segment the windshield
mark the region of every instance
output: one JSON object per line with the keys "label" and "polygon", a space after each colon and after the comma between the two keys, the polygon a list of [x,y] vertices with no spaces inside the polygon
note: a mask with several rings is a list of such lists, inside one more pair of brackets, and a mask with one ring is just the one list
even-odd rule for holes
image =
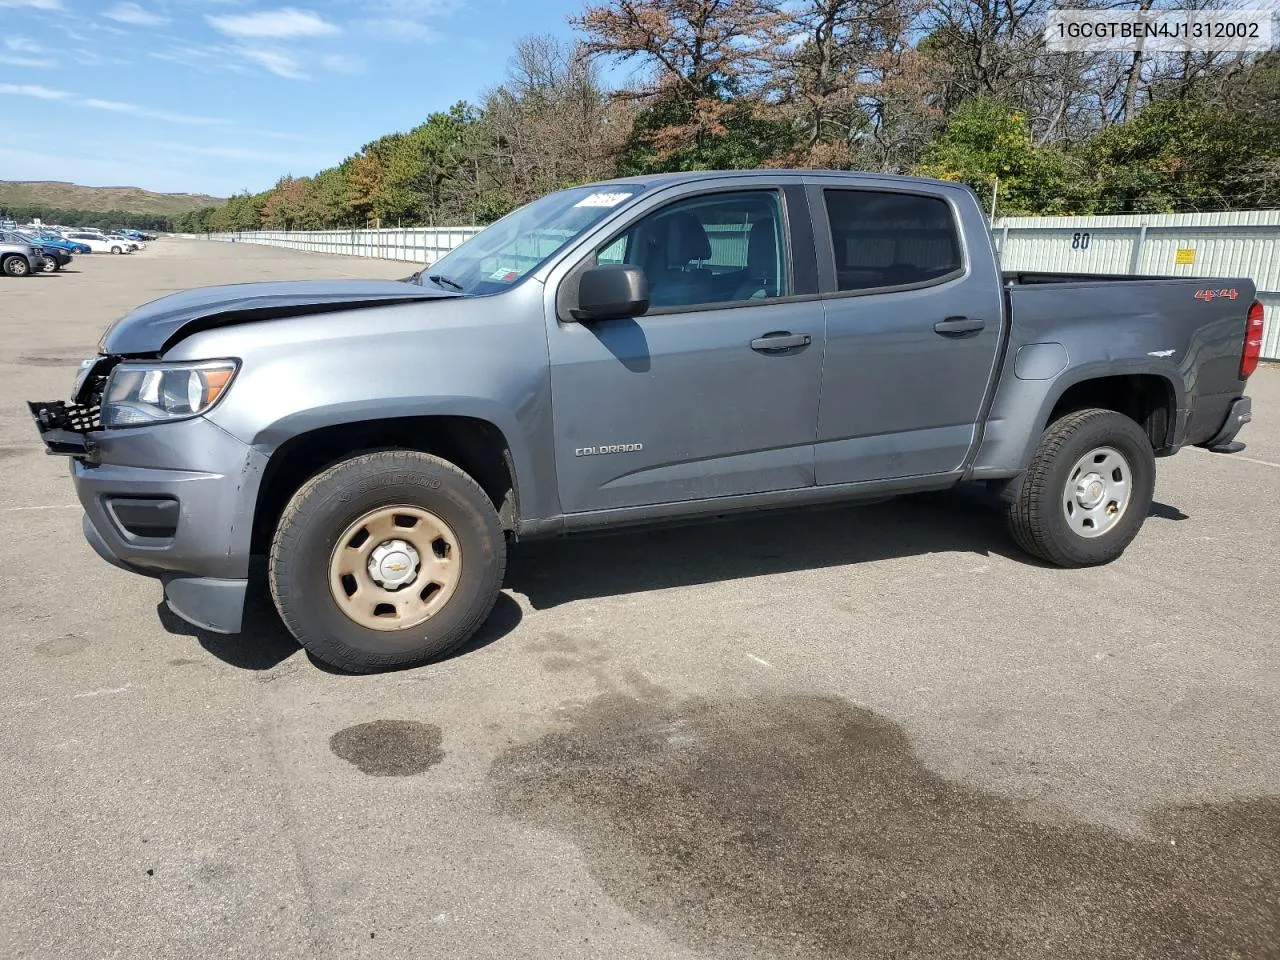
{"label": "windshield", "polygon": [[517,284],[568,243],[577,238],[614,210],[631,200],[644,189],[639,183],[575,188],[551,194],[518,209],[487,228],[423,271],[421,282],[428,282],[431,277],[441,277],[440,285],[471,295],[485,295],[501,292]]}

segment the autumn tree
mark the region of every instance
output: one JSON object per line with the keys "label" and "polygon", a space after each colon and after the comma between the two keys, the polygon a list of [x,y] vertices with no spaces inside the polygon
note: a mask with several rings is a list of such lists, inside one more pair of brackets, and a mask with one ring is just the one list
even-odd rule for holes
{"label": "autumn tree", "polygon": [[473,144],[475,163],[484,168],[480,192],[482,198],[488,190],[490,201],[508,209],[556,189],[613,175],[617,153],[631,125],[627,106],[612,102],[602,87],[597,66],[581,47],[549,36],[532,36],[519,40],[504,82],[487,94]]}
{"label": "autumn tree", "polygon": [[808,0],[793,10],[786,31],[790,41],[774,49],[768,102],[790,119],[797,138],[796,149],[781,161],[793,165],[901,171],[912,164],[942,115],[932,101],[924,59],[911,45],[909,36],[920,14],[920,0]]}
{"label": "autumn tree", "polygon": [[586,34],[585,52],[640,64],[643,72],[635,86],[619,95],[637,101],[646,109],[637,116],[637,134],[630,148],[627,166],[665,166],[675,158],[679,166],[696,168],[714,165],[755,165],[780,148],[780,130],[761,117],[759,107],[768,84],[769,72],[789,18],[768,0],[612,0],[587,8],[582,16],[570,20]]}

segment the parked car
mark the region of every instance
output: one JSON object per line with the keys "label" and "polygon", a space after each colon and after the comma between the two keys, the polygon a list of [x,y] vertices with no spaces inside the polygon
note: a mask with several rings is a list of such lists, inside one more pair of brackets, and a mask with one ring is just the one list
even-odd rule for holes
{"label": "parked car", "polygon": [[72,400],[30,404],[47,449],[70,456],[87,539],[107,562],[162,579],[169,608],[192,623],[219,633],[239,631],[252,554],[266,554],[270,589],[286,626],[314,656],[348,670],[369,671],[418,663],[462,644],[487,617],[502,584],[508,540],[756,509],[870,498],[982,482],[1003,501],[1014,540],[1030,554],[1068,568],[1116,559],[1142,527],[1153,498],[1156,460],[1191,444],[1229,454],[1252,411],[1245,384],[1259,361],[1263,313],[1250,280],[1001,273],[979,198],[958,183],[867,174],[763,171],[658,175],[572,188],[545,197],[505,217],[407,282],[362,280],[259,283],[197,289],[151,301],[113,324],[79,374]]}
{"label": "parked car", "polygon": [[57,272],[72,262],[72,250],[76,245],[71,242],[59,239],[49,240],[44,240],[23,231],[15,231],[12,238],[17,242],[25,242],[40,246],[45,257],[41,269],[46,272]]}
{"label": "parked car", "polygon": [[91,247],[79,241],[68,240],[57,234],[51,233],[33,233],[25,230],[20,232],[23,236],[28,238],[34,243],[38,243],[45,247],[56,246],[74,255],[86,255],[92,253]]}
{"label": "parked car", "polygon": [[89,247],[93,253],[129,254],[133,252],[133,246],[131,242],[118,239],[113,239],[84,232],[72,232],[64,235],[66,239],[72,240],[83,244]]}
{"label": "parked car", "polygon": [[130,239],[141,243],[155,240],[156,236],[133,230],[120,230],[120,234]]}
{"label": "parked car", "polygon": [[128,245],[131,252],[143,249],[144,245],[138,241],[132,239],[121,234],[107,234],[107,240],[116,241]]}
{"label": "parked car", "polygon": [[7,276],[19,277],[32,275],[41,269],[44,258],[42,249],[24,241],[20,242],[0,238],[0,272]]}

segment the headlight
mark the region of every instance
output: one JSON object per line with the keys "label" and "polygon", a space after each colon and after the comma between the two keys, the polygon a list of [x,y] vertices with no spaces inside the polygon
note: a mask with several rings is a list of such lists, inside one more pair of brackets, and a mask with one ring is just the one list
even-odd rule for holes
{"label": "headlight", "polygon": [[191,363],[119,363],[112,372],[105,388],[101,411],[103,427],[123,427],[189,418],[205,412],[226,392],[237,368],[236,361],[223,360]]}

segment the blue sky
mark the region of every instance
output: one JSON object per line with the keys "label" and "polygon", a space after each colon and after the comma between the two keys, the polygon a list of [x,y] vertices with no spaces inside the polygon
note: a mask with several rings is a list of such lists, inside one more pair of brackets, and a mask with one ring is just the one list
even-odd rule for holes
{"label": "blue sky", "polygon": [[582,10],[582,0],[233,0],[0,0],[0,180],[64,180],[93,185],[128,185],[169,192],[203,192],[221,196],[269,187],[281,174],[307,175],[334,164],[379,135],[410,127],[461,99],[475,100],[502,78],[515,39],[533,33],[573,34],[565,18]]}

